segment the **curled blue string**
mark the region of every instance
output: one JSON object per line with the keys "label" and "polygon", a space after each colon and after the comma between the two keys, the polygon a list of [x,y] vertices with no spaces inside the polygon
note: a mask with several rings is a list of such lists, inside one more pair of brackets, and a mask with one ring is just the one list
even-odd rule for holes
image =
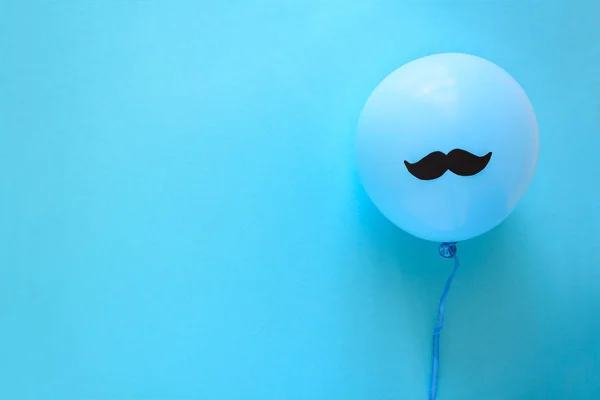
{"label": "curled blue string", "polygon": [[440,333],[443,327],[444,319],[444,312],[446,299],[453,279],[459,266],[459,261],[456,254],[457,252],[456,243],[442,243],[439,249],[439,252],[442,257],[447,259],[454,258],[454,267],[452,272],[446,283],[446,285],[439,304],[439,307],[437,323],[433,333],[433,356],[430,387],[429,396],[429,400],[435,400],[437,395],[439,360],[439,341]]}

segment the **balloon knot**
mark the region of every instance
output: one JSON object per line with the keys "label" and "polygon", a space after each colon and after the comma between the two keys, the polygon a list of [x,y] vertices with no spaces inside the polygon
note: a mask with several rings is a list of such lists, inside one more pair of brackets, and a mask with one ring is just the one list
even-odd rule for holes
{"label": "balloon knot", "polygon": [[445,242],[440,245],[439,250],[439,254],[444,258],[448,258],[446,259],[452,258],[456,255],[457,251],[456,243],[454,242]]}

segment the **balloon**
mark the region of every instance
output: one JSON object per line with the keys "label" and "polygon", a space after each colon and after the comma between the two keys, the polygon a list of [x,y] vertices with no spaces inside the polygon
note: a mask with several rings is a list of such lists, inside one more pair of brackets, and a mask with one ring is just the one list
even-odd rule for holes
{"label": "balloon", "polygon": [[539,141],[537,123],[533,109],[524,91],[507,72],[487,60],[467,54],[447,53],[424,57],[404,65],[389,75],[376,87],[363,108],[358,124],[356,142],[357,166],[363,185],[371,200],[386,217],[403,230],[422,239],[440,242],[454,242],[463,241],[485,233],[507,218],[525,192],[533,177],[538,157]]}

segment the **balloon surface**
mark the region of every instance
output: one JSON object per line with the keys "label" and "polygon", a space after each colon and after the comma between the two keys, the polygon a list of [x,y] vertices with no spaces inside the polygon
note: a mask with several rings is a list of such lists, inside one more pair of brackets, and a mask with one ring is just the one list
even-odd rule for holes
{"label": "balloon surface", "polygon": [[507,72],[487,60],[467,54],[446,53],[424,57],[404,65],[385,78],[375,89],[365,104],[358,123],[356,143],[357,166],[364,188],[375,205],[389,220],[410,234],[428,240],[442,242],[464,241],[487,232],[507,218],[525,192],[533,177],[538,157],[539,140],[537,123],[533,109],[524,91]]}

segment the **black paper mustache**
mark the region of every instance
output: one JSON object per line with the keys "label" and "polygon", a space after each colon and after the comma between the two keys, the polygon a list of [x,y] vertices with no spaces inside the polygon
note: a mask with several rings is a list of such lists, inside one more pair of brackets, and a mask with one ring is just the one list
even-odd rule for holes
{"label": "black paper mustache", "polygon": [[437,151],[431,153],[415,163],[404,162],[409,173],[421,180],[431,180],[436,179],[445,174],[448,170],[459,176],[472,176],[482,171],[488,164],[492,155],[492,151],[480,157],[461,149],[454,149],[447,154]]}

